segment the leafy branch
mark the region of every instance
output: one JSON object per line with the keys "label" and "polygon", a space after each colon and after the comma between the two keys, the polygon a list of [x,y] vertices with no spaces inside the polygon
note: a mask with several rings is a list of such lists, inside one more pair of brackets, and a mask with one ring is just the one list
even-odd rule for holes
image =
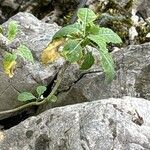
{"label": "leafy branch", "polygon": [[[55,98],[54,94],[55,95],[60,84],[63,78],[64,73],[67,68],[69,64],[70,63],[66,62],[65,63],[61,69],[60,70],[57,77],[56,83],[50,94],[45,98],[41,100],[39,99],[41,98],[37,98],[37,100],[32,102],[30,102],[21,106],[10,110],[2,111],[1,110],[0,115],[5,114],[11,113],[27,108],[33,106],[37,106],[42,105],[48,102],[52,102]],[[25,98],[27,96],[26,94]],[[29,98],[28,96],[27,98]],[[41,101],[38,101],[39,100]]]}
{"label": "leafy branch", "polygon": [[[108,28],[100,27],[93,22],[97,19],[97,15],[91,10],[87,8],[80,8],[77,13],[78,19],[76,23],[66,26],[60,29],[53,37],[52,41],[48,45],[43,51],[41,55],[41,63],[46,64],[53,63],[57,58],[62,57],[64,58],[66,62],[64,66],[60,71],[57,78],[56,83],[50,94],[45,98],[41,99],[40,97],[46,89],[42,85],[42,87],[37,88],[38,98],[31,93],[25,92],[18,94],[18,100],[26,102],[30,102],[29,103],[14,109],[1,112],[0,113],[1,114],[9,113],[17,111],[34,105],[38,106],[47,103],[45,102],[50,102],[54,101],[56,92],[62,80],[64,73],[66,69],[69,64],[74,63],[78,64],[82,70],[86,70],[91,68],[95,61],[92,51],[87,50],[87,46],[91,46],[97,49],[100,55],[100,63],[102,67],[106,77],[106,81],[112,81],[115,75],[114,64],[112,57],[107,48],[107,44],[110,43],[118,44],[122,42],[121,38],[113,31]],[[33,62],[33,58],[31,53],[29,49],[25,46],[21,46],[16,50],[18,51],[11,54],[4,58],[4,62],[5,73],[12,77],[13,75],[11,70],[13,69],[13,65],[15,65],[16,61],[18,55],[32,62]],[[16,35],[16,29],[14,26],[12,27],[14,31],[8,32],[8,35],[11,34]],[[11,39],[15,37],[13,36],[7,36]]]}
{"label": "leafy branch", "polygon": [[[100,55],[100,59],[101,65],[105,74],[107,82],[108,81],[112,81],[115,75],[114,64],[112,57],[107,48],[107,43],[112,43],[117,44],[122,43],[121,39],[115,32],[108,28],[100,27],[93,22],[97,19],[97,15],[91,10],[87,8],[80,8],[77,13],[78,19],[76,23],[66,26],[62,28],[54,35],[53,40],[47,47],[51,50],[45,51],[43,52],[42,56],[48,53],[52,58],[52,54],[51,47],[53,47],[54,43],[62,41],[61,46],[63,45],[63,49],[59,51],[60,44],[55,47],[55,53],[58,53],[68,61],[72,63],[77,63],[80,67],[80,69],[89,69],[94,63],[94,58],[91,52],[86,49],[89,45],[96,48],[98,51]],[[48,56],[46,59],[50,60],[49,59]]]}

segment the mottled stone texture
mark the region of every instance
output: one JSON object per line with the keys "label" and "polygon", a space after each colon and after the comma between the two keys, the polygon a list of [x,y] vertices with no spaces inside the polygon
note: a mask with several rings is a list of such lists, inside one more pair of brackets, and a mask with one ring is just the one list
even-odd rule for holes
{"label": "mottled stone texture", "polygon": [[[39,85],[47,85],[52,81],[56,74],[57,74],[58,70],[63,63],[63,61],[59,59],[56,63],[46,66],[42,65],[40,61],[40,56],[42,51],[48,44],[51,41],[52,37],[59,28],[56,24],[47,24],[40,21],[30,13],[18,13],[18,14],[14,16],[1,26],[4,28],[4,35],[6,35],[7,28],[10,21],[13,20],[17,21],[19,25],[19,32],[15,40],[19,40],[20,42],[21,43],[26,45],[32,52],[35,60],[35,64],[32,64],[21,59],[18,60],[17,66],[14,77],[10,79],[4,74],[2,64],[2,55],[3,51],[1,49],[0,54],[0,103],[1,103],[0,107],[0,111],[5,110],[12,109],[22,104],[17,100],[17,98],[18,92],[29,91],[35,92],[36,87]],[[0,121],[3,117],[5,116],[0,116]]]}
{"label": "mottled stone texture", "polygon": [[[104,75],[100,69],[96,69],[90,72],[90,71],[84,74],[79,78],[79,77],[74,81],[68,90],[65,89],[64,91],[59,93],[58,96],[58,100],[55,106],[57,105],[61,106],[62,105],[77,103],[77,102],[90,101],[107,98],[116,97],[129,96],[146,98],[146,99],[150,100],[150,43],[146,43],[142,45],[132,45],[126,48],[123,48],[118,51],[114,51],[113,54],[114,59],[116,63],[116,76],[114,80],[110,83],[105,82]],[[66,79],[72,78],[72,74],[70,72],[74,71],[76,70],[72,68],[68,70],[68,73],[66,73],[69,77]],[[67,85],[67,79],[64,83],[64,85]],[[77,69],[74,74],[78,73]],[[68,74],[70,73],[70,76]]]}
{"label": "mottled stone texture", "polygon": [[150,102],[144,99],[128,97],[123,97],[125,98],[119,99],[113,98],[79,104],[57,108],[52,109],[45,112],[36,117],[32,117],[28,119],[16,126],[8,130],[0,132],[0,149],[3,150],[109,150],[113,149],[120,150],[150,150],[150,121],[149,117],[150,111]]}
{"label": "mottled stone texture", "polygon": [[71,10],[75,10],[77,8],[79,1],[80,0],[61,0],[63,1],[57,0],[53,0],[55,1],[49,0],[0,0],[0,24],[4,22],[8,19],[14,15],[19,12],[27,12],[31,13],[35,16],[40,19],[44,19],[47,22],[52,22],[56,21],[60,23],[64,21],[63,20],[62,14],[66,14],[67,13]]}
{"label": "mottled stone texture", "polygon": [[[69,67],[65,73],[63,81],[58,91],[58,100],[55,104],[51,105],[44,105],[43,108],[39,107],[38,112],[39,112],[52,107],[78,103],[100,99],[114,97],[120,97],[128,95],[130,96],[146,98],[146,99],[150,100],[150,82],[149,78],[150,74],[150,43],[146,43],[142,45],[132,45],[125,48],[120,49],[113,53],[116,65],[116,77],[113,82],[108,84],[104,80],[104,74],[101,69],[98,61],[99,55],[96,50],[93,50],[96,59],[96,63],[93,68],[85,72],[79,70],[79,67],[74,64]],[[44,23],[32,15],[28,13],[18,13],[7,22],[2,25],[4,28],[4,34],[6,35],[7,28],[9,21],[14,20],[18,22],[20,30],[16,39],[28,46],[31,50],[35,59],[35,63],[31,64],[22,60],[22,59],[18,62],[14,77],[10,79],[3,73],[2,64],[2,58],[0,54],[0,100],[1,104],[0,107],[0,111],[14,108],[20,105],[22,105],[17,99],[18,92],[29,91],[35,92],[35,88],[39,85],[50,85],[55,77],[59,69],[63,65],[63,61],[64,60],[60,59],[54,63],[47,66],[41,65],[40,60],[40,55],[42,51],[47,45],[51,41],[52,37],[59,28],[56,24],[50,24]],[[0,120],[4,118],[10,116],[8,115],[1,115]]]}
{"label": "mottled stone texture", "polygon": [[[54,0],[56,1],[48,0],[41,0],[37,1],[31,0],[0,0],[0,23],[2,23],[4,22],[12,16],[19,12],[27,12],[31,13],[40,19],[42,19],[45,21],[49,22],[53,22],[55,21],[60,23],[61,25],[62,21],[64,23],[63,17],[62,19],[62,14],[66,14],[65,15],[70,17],[69,14],[69,12],[75,11],[80,3],[81,6],[83,2],[84,3],[85,0]],[[149,7],[150,5],[150,1],[148,0],[136,0],[134,2],[137,7],[137,9],[144,18],[150,17],[150,11]],[[92,8],[92,9],[96,7],[96,8],[100,6],[100,4],[104,3],[106,4],[110,1],[108,0],[87,0],[86,5],[84,6],[88,7]],[[118,5],[122,6],[122,7],[126,6],[129,1],[130,0],[114,0],[117,6]]]}

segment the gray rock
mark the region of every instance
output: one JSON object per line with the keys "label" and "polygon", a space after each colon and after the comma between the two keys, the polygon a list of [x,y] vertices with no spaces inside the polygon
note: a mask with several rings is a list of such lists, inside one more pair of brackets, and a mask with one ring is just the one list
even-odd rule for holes
{"label": "gray rock", "polygon": [[149,10],[150,6],[150,1],[148,0],[139,0],[139,4],[137,8],[137,11],[141,14],[144,19],[148,18],[149,16],[150,18],[150,8]]}
{"label": "gray rock", "polygon": [[[17,21],[19,25],[19,30],[20,30],[16,38],[17,39],[23,44],[25,44],[32,52],[35,59],[35,63],[33,64],[32,64],[21,59],[18,63],[16,68],[14,77],[10,80],[4,73],[2,67],[2,57],[0,54],[0,100],[1,104],[0,107],[0,111],[11,109],[16,107],[22,104],[17,99],[18,92],[28,91],[35,92],[35,88],[39,85],[49,85],[57,73],[59,69],[63,63],[63,60],[60,59],[56,62],[47,66],[43,66],[40,62],[40,55],[42,51],[48,44],[51,41],[52,37],[59,28],[56,24],[47,24],[40,21],[35,17],[31,14],[27,13],[22,13],[20,12],[8,21],[2,25],[5,29],[4,34],[6,34],[7,27],[9,22],[13,20]],[[4,118],[4,116],[0,116],[0,120]]]}
{"label": "gray rock", "polygon": [[150,102],[144,99],[128,97],[125,97],[121,99],[115,99],[113,98],[96,101],[68,106],[53,109],[46,111],[38,116],[29,118],[23,122],[16,126],[8,130],[0,132],[0,149],[3,150],[68,150],[108,150],[112,149],[121,150],[150,150],[150,121],[149,117],[150,111]]}
{"label": "gray rock", "polygon": [[[83,72],[75,65],[70,66],[67,70],[64,76],[64,79],[58,91],[58,100],[55,104],[51,105],[45,105],[39,108],[38,112],[40,112],[51,107],[59,106],[81,102],[113,97],[120,97],[128,95],[150,99],[150,92],[149,88],[150,84],[149,78],[150,68],[149,70],[150,60],[150,42],[142,45],[134,45],[120,50],[114,53],[114,58],[116,62],[116,72],[117,70],[116,79],[110,84],[104,83],[104,75],[99,67],[99,62],[90,70]],[[22,60],[18,64],[15,74],[14,78],[10,80],[4,74],[1,65],[0,68],[0,76],[2,80],[0,80],[0,98],[1,102],[0,111],[14,108],[23,104],[19,102],[18,103],[17,98],[18,92],[27,91],[35,92],[35,88],[40,84],[49,85],[54,78],[63,62],[63,60],[59,59],[56,63],[46,66],[42,66],[39,61],[40,61],[39,57],[41,52],[47,45],[51,39],[54,34],[59,28],[56,24],[47,24],[40,21],[32,15],[28,13],[20,13],[13,17],[2,26],[5,28],[5,35],[8,24],[10,20],[14,20],[18,21],[19,25],[20,31],[17,37],[20,41],[20,42],[24,43],[31,49],[35,59],[35,64],[33,65]],[[0,120],[5,117],[0,115]],[[95,57],[99,57],[97,53],[95,53]],[[0,60],[2,63],[2,59],[0,56]],[[8,115],[4,116],[8,117]]]}
{"label": "gray rock", "polygon": [[49,22],[51,23],[55,21],[61,23],[61,22],[65,23],[64,22],[62,18],[62,13],[66,12],[65,13],[65,14],[69,13],[70,9],[73,10],[75,9],[79,2],[79,0],[67,0],[63,1],[55,0],[56,1],[48,0],[36,0],[38,1],[32,0],[0,0],[0,23],[2,23],[4,22],[14,15],[19,12],[28,12],[40,19],[44,19],[44,21]]}
{"label": "gray rock", "polygon": [[18,0],[20,1],[12,0],[0,0],[0,11],[1,9],[2,13],[0,13],[0,23],[2,23],[7,20],[12,16],[16,14],[16,13],[21,11],[21,12],[23,11],[32,13],[37,16],[37,15],[41,15],[39,13],[40,8],[50,4],[51,2],[51,0],[33,1],[35,0]]}
{"label": "gray rock", "polygon": [[[53,105],[56,106],[60,106],[68,104],[72,104],[80,102],[97,100],[98,99],[102,99],[106,98],[127,96],[140,97],[150,100],[150,47],[150,43],[146,43],[142,45],[133,45],[126,47],[128,48],[123,48],[113,52],[113,56],[116,64],[116,76],[114,80],[110,83],[105,82],[104,74],[101,69],[94,67],[93,70],[89,70],[89,71],[83,74],[70,84],[70,88],[60,91],[58,95],[58,101]],[[66,74],[68,74],[71,72],[76,70],[71,68],[72,69],[68,70]],[[67,77],[67,79],[72,78],[72,74],[70,74],[71,75]],[[67,80],[64,85],[63,87],[67,85]],[[97,67],[99,67],[99,63],[98,62]],[[73,74],[77,74],[79,72],[75,71],[77,72]]]}

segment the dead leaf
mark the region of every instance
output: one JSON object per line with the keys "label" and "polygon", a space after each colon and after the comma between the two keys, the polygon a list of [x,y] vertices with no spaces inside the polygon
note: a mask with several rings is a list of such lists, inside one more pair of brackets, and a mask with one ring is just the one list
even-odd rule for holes
{"label": "dead leaf", "polygon": [[56,59],[60,57],[58,50],[59,47],[64,43],[64,39],[59,39],[61,40],[55,40],[50,43],[47,47],[47,48],[43,50],[41,57],[41,60],[43,64],[46,64],[54,62]]}
{"label": "dead leaf", "polygon": [[14,74],[14,70],[16,67],[16,61],[11,61],[13,62],[3,63],[3,66],[5,74],[9,76],[9,78],[12,78]]}

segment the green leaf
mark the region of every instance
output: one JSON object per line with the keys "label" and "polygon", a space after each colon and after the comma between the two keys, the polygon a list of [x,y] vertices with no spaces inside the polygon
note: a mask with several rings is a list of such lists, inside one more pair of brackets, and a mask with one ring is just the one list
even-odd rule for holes
{"label": "green leaf", "polygon": [[75,24],[69,25],[62,28],[57,32],[56,33],[53,37],[53,41],[54,39],[58,39],[63,37],[67,37],[68,35],[77,34],[81,32],[80,28],[81,30],[81,28],[80,24],[76,23]]}
{"label": "green leaf", "polygon": [[80,8],[77,13],[77,15],[79,19],[80,22],[81,20],[82,24],[83,36],[86,36],[87,31],[86,33],[87,28],[86,30],[88,24],[93,23],[93,22],[97,17],[93,11],[87,8]]}
{"label": "green leaf", "polygon": [[85,24],[87,25],[89,23],[93,22],[97,17],[95,13],[90,9],[86,8],[80,8],[77,13],[78,18]]}
{"label": "green leaf", "polygon": [[95,35],[99,33],[100,27],[98,25],[94,25],[93,23],[91,24],[90,25],[87,29],[87,32],[91,34],[94,34]]}
{"label": "green leaf", "polygon": [[54,95],[52,95],[51,98],[47,99],[47,102],[50,102],[48,103],[52,102],[56,102],[57,101],[57,97]]}
{"label": "green leaf", "polygon": [[54,103],[55,102],[57,101],[57,97],[54,95],[53,95],[50,100],[50,101]]}
{"label": "green leaf", "polygon": [[45,92],[47,88],[44,86],[38,86],[36,90],[39,96],[40,96]]}
{"label": "green leaf", "polygon": [[109,82],[113,80],[111,79],[113,79],[115,75],[114,64],[112,57],[109,53],[107,48],[106,47],[106,43],[104,39],[103,41],[103,38],[98,35],[89,35],[88,37],[90,40],[98,45],[101,59],[101,65],[104,71],[106,76],[106,80]]}
{"label": "green leaf", "polygon": [[102,27],[101,29],[100,27],[99,34],[98,32],[99,36],[101,36],[107,43],[111,43],[110,42],[115,44],[118,43],[122,43],[122,41],[120,37],[112,30],[111,29]]}
{"label": "green leaf", "polygon": [[18,25],[16,21],[11,21],[8,26],[8,30],[7,35],[8,39],[11,41],[15,38],[18,32]]}
{"label": "green leaf", "polygon": [[92,52],[87,52],[89,53],[85,54],[84,60],[82,64],[81,65],[80,69],[85,70],[89,69],[94,63],[94,58],[92,54]]}
{"label": "green leaf", "polygon": [[24,102],[29,101],[37,98],[31,93],[27,92],[21,92],[23,93],[19,93],[18,98],[18,100]]}
{"label": "green leaf", "polygon": [[23,58],[33,63],[34,61],[33,56],[31,52],[28,48],[29,47],[24,46],[26,45],[21,45],[16,49],[18,50],[17,53],[19,55]]}
{"label": "green leaf", "polygon": [[99,46],[103,52],[103,49],[105,53],[109,51],[106,49],[106,42],[104,38],[99,35],[91,35],[91,34],[86,38],[90,39],[93,43],[94,42],[95,47],[96,46]]}
{"label": "green leaf", "polygon": [[4,61],[9,62],[15,61],[17,58],[16,54],[14,54],[6,52],[6,53],[4,57]]}
{"label": "green leaf", "polygon": [[109,82],[111,82],[113,79],[115,75],[114,64],[112,57],[109,53],[104,53],[103,51],[99,50],[101,59],[101,65],[104,71],[106,76],[106,80]]}
{"label": "green leaf", "polygon": [[69,40],[64,46],[62,54],[65,58],[67,61],[72,62],[70,63],[76,62],[81,59],[82,55],[82,48],[80,44],[81,44],[81,41],[73,40]]}

